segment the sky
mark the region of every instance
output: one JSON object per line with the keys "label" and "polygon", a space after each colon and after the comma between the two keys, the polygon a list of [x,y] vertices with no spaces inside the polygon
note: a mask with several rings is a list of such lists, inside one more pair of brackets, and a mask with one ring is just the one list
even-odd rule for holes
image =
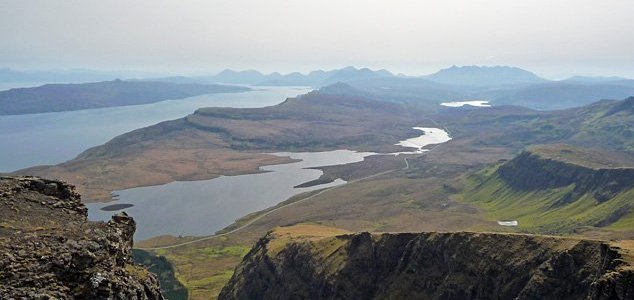
{"label": "sky", "polygon": [[20,69],[89,68],[112,70],[126,69],[179,74],[211,74],[226,68],[287,72],[337,68],[350,65],[417,75],[427,74],[452,65],[507,65],[520,67],[554,79],[576,74],[585,75],[616,75],[634,78],[634,23],[631,16],[634,11],[634,0],[417,0],[246,0],[166,1],[154,0],[116,1],[0,0],[0,66]]}

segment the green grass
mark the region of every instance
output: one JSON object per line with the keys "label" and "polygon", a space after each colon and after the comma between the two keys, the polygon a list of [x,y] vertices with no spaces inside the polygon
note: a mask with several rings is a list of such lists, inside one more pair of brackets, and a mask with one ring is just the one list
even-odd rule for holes
{"label": "green grass", "polygon": [[192,290],[201,289],[207,289],[210,287],[214,287],[211,289],[220,288],[227,282],[228,282],[233,274],[233,270],[226,270],[222,272],[205,278],[194,280],[187,282],[187,287]]}
{"label": "green grass", "polygon": [[[149,252],[137,249],[133,249],[133,257],[135,262],[142,264],[151,272],[157,275],[161,285],[161,289],[166,299],[173,300],[183,300],[188,299],[188,292],[185,286],[177,280],[174,267],[166,258],[165,256],[157,256]],[[132,274],[136,274],[137,277],[142,278],[147,277],[146,272],[144,275],[143,271],[148,272],[145,269],[139,270],[137,266],[127,267],[125,268]]]}
{"label": "green grass", "polygon": [[[634,195],[634,188],[625,191],[602,203],[598,203],[590,193],[585,194],[576,200],[565,204],[557,204],[559,200],[571,193],[574,188],[574,184],[564,187],[558,188],[522,191],[514,189],[505,183],[496,173],[497,166],[485,169],[470,176],[466,180],[466,187],[460,197],[463,201],[474,204],[483,209],[491,220],[517,220],[519,225],[515,230],[522,232],[552,234],[561,234],[572,233],[584,226],[596,226],[604,222],[607,229],[625,231],[634,229],[634,214],[629,211]],[[617,217],[621,211],[626,211],[623,216]]]}
{"label": "green grass", "polygon": [[229,246],[224,248],[220,247],[210,247],[194,249],[192,250],[198,253],[197,254],[206,256],[208,258],[214,258],[224,256],[237,256],[242,257],[248,253],[250,249],[249,247],[239,246]]}
{"label": "green grass", "polygon": [[189,298],[194,300],[201,299],[215,299],[222,288],[231,277],[235,267],[250,250],[251,246],[234,242],[226,243],[227,238],[211,242],[205,246],[199,245],[192,245],[171,249],[157,250],[156,253],[163,253],[168,260],[173,263],[176,268],[176,276],[189,292]]}

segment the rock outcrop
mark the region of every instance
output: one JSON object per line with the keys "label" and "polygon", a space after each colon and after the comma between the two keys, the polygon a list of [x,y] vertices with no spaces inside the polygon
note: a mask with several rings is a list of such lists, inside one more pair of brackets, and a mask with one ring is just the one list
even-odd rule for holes
{"label": "rock outcrop", "polygon": [[592,193],[595,199],[600,202],[606,201],[623,191],[634,187],[634,168],[629,157],[620,162],[618,158],[610,158],[608,154],[603,154],[564,145],[543,145],[524,152],[515,158],[500,166],[497,171],[501,179],[514,188],[522,190],[551,189],[575,184],[573,192],[559,202],[561,204],[571,202],[577,199],[583,194]]}
{"label": "rock outcrop", "polygon": [[156,277],[141,266],[133,263],[131,253],[136,222],[124,213],[114,216],[110,222],[87,222],[87,209],[80,201],[80,196],[75,192],[74,187],[62,182],[30,177],[0,177],[0,299],[163,299]]}
{"label": "rock outcrop", "polygon": [[291,240],[279,246],[274,233],[270,233],[256,244],[239,265],[230,281],[221,292],[219,299],[560,299],[634,299],[634,274],[623,258],[619,249],[599,241],[527,235],[480,233],[410,233],[373,235],[368,233],[349,234],[313,240]]}

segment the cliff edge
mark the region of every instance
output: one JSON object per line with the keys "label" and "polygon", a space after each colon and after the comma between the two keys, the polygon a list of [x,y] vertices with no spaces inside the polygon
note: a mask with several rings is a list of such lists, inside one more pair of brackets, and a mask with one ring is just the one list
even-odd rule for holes
{"label": "cliff edge", "polygon": [[482,233],[416,233],[380,234],[358,233],[319,238],[287,239],[274,231],[261,239],[245,257],[220,295],[219,299],[559,299],[634,299],[634,274],[624,256],[624,250],[600,241],[530,235]]}
{"label": "cliff edge", "polygon": [[123,213],[115,216],[108,222],[87,222],[87,208],[80,201],[80,196],[75,192],[74,187],[62,182],[32,177],[0,177],[0,299],[163,299],[156,277],[144,268],[132,262],[131,251],[135,226],[134,220]]}
{"label": "cliff edge", "polygon": [[580,148],[567,145],[542,145],[529,148],[511,160],[487,167],[468,176],[465,181],[465,189],[461,192],[460,198],[481,208],[494,220],[517,220],[520,224],[512,229],[518,232],[548,234],[585,234],[592,231],[594,236],[603,238],[634,239],[634,233],[631,225],[634,220],[634,157],[627,153],[617,153]]}

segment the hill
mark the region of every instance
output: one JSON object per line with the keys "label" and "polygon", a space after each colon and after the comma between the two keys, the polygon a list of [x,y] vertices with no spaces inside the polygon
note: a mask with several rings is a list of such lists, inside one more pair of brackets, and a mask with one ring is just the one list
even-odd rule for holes
{"label": "hill", "polygon": [[27,174],[62,179],[76,184],[87,201],[107,201],[111,199],[110,191],[134,187],[161,184],[177,180],[195,180],[210,179],[222,175],[231,175],[260,172],[258,166],[288,162],[288,159],[261,153],[281,151],[315,151],[348,148],[363,151],[388,152],[402,148],[393,145],[399,141],[419,134],[412,126],[419,124],[426,118],[398,104],[370,100],[358,97],[349,97],[314,92],[295,98],[291,98],[275,106],[260,108],[203,108],[184,118],[160,123],[119,136],[104,144],[87,150],[74,159],[56,166],[40,166],[17,171],[16,174]]}
{"label": "hill", "polygon": [[507,105],[520,106],[541,110],[559,110],[584,106],[601,100],[612,99],[623,99],[634,95],[634,81],[626,80],[603,82],[578,82],[562,81],[494,87],[477,87],[435,82],[427,78],[393,77],[374,77],[348,81],[344,83],[332,84],[338,88],[327,86],[320,88],[325,92],[330,93],[334,90],[340,92],[344,91],[342,84],[350,86],[345,94],[365,97],[379,100],[406,103],[419,106],[429,110],[438,110],[442,102],[459,101],[466,101],[472,99],[479,99],[488,101],[495,106]]}
{"label": "hill", "polygon": [[130,73],[138,73],[135,75],[143,75],[137,72],[126,72],[104,71],[81,69],[60,70],[40,71],[23,71],[6,68],[0,68],[0,82],[77,82],[88,82],[110,80],[118,78],[122,76],[131,75]]}
{"label": "hill", "polygon": [[[631,122],[630,100],[604,101],[589,106],[561,111],[545,112],[510,106],[470,109],[443,109],[433,112],[406,105],[367,100],[358,96],[342,95],[357,92],[347,84],[332,85],[328,95],[320,91],[285,103],[286,108],[241,110],[208,108],[204,110],[205,126],[198,130],[214,130],[221,134],[226,131],[243,138],[231,142],[245,151],[257,145],[257,136],[267,141],[272,137],[292,136],[301,132],[319,133],[323,129],[348,122],[362,122],[366,125],[358,131],[325,130],[330,137],[318,134],[316,140],[333,141],[342,136],[345,142],[362,133],[369,134],[368,145],[384,139],[375,139],[393,128],[386,124],[403,124],[403,132],[394,128],[394,133],[404,132],[413,121],[420,125],[445,128],[450,132],[452,140],[420,155],[410,156],[380,156],[353,164],[322,168],[329,178],[342,178],[350,183],[319,194],[307,193],[291,198],[275,207],[251,214],[237,221],[223,233],[250,224],[237,232],[173,248],[157,249],[156,253],[167,257],[182,276],[180,278],[192,293],[192,299],[206,299],[215,297],[232,275],[235,267],[251,246],[268,231],[278,226],[307,223],[334,227],[353,232],[364,231],[378,232],[427,231],[513,231],[496,223],[497,218],[477,203],[463,201],[456,196],[463,191],[462,177],[495,163],[500,159],[511,159],[529,144],[564,142],[586,147],[600,145],[620,153],[631,140],[627,138]],[[141,243],[143,247],[153,247],[193,241],[197,238],[158,237]],[[631,231],[601,232],[600,238],[627,238]],[[132,143],[132,138],[129,145],[110,149],[132,149],[146,146],[148,142]],[[348,144],[350,148],[372,150],[360,144]],[[306,123],[295,120],[293,114],[298,110],[302,111],[299,115]],[[274,145],[283,149],[293,144],[274,144],[269,142],[262,145]],[[358,120],[348,115],[361,113],[367,116]],[[173,132],[174,137],[188,135]],[[305,233],[314,229],[297,229]],[[299,124],[309,124],[310,130]],[[384,105],[391,109],[377,109]],[[166,163],[155,161],[158,166]]]}
{"label": "hill", "polygon": [[275,73],[269,75],[265,75],[256,70],[252,70],[236,71],[230,69],[226,69],[213,76],[206,78],[210,82],[228,83],[239,84],[252,84],[266,80],[269,80],[274,78],[278,78],[282,75]]}
{"label": "hill", "polygon": [[180,84],[163,82],[129,81],[116,80],[93,83],[73,84],[49,84],[32,88],[18,88],[0,92],[0,115],[8,115],[66,111],[152,103],[170,99],[180,99],[204,94],[215,93],[240,92],[248,91],[248,88],[222,85],[190,84]]}
{"label": "hill", "polygon": [[506,90],[484,91],[480,94],[483,98],[488,99],[495,105],[517,105],[546,110],[561,109],[583,106],[600,100],[611,99],[621,99],[634,96],[634,84],[630,81],[595,82],[591,81],[587,82],[577,81],[573,82],[567,81],[554,82],[535,84]]}
{"label": "hill", "polygon": [[464,201],[476,204],[488,212],[491,217],[500,220],[518,220],[517,230],[524,232],[557,233],[558,234],[600,229],[622,231],[627,234],[632,234],[634,212],[631,200],[634,195],[634,156],[620,153],[616,154],[595,151],[563,145],[545,145],[532,147],[510,161],[489,167],[468,177],[466,190],[461,194]]}
{"label": "hill", "polygon": [[319,70],[313,71],[305,75],[297,72],[284,75],[278,78],[274,78],[257,83],[259,85],[267,86],[288,85],[298,85],[319,87],[339,82],[346,82],[374,78],[395,77],[392,73],[386,70],[380,70],[374,71],[367,68],[361,68],[359,69],[349,66],[344,68],[327,71]]}
{"label": "hill", "polygon": [[490,86],[521,85],[539,83],[548,81],[528,71],[516,67],[500,66],[495,66],[491,67],[485,66],[454,66],[441,70],[424,78],[444,84],[474,86]]}
{"label": "hill", "polygon": [[629,80],[631,80],[623,77],[613,76],[573,76],[569,78],[568,78],[562,81],[571,82],[616,82],[620,81]]}
{"label": "hill", "polygon": [[621,260],[622,252],[603,242],[541,236],[477,233],[422,233],[376,234],[362,233],[324,236],[302,228],[298,234],[293,232],[293,228],[282,227],[261,238],[246,256],[220,294],[219,299],[497,299],[628,299],[632,297],[634,275],[629,264]]}
{"label": "hill", "polygon": [[334,93],[343,91],[342,85],[347,85],[352,89],[345,92],[350,95],[362,95],[366,97],[383,101],[406,103],[418,106],[432,111],[438,109],[440,103],[445,102],[451,99],[462,99],[469,98],[471,94],[470,89],[461,86],[457,86],[438,83],[427,79],[419,78],[402,78],[401,77],[377,77],[354,80],[349,81],[344,84],[340,83],[338,89],[328,86],[319,89],[329,93]]}
{"label": "hill", "polygon": [[620,101],[611,100],[599,101],[586,106],[554,111],[536,111],[514,106],[496,106],[488,108],[468,109],[444,109],[432,116],[436,121],[450,128],[453,135],[470,139],[477,136],[477,143],[482,146],[506,145],[519,151],[527,146],[538,144],[563,143],[586,147],[597,147],[609,150],[634,153],[634,127],[634,96]]}
{"label": "hill", "polygon": [[72,186],[62,182],[30,177],[0,177],[0,261],[0,299],[163,299],[157,278],[141,266],[133,263],[131,249],[133,245],[132,237],[135,230],[135,223],[133,219],[124,214],[115,215],[108,223],[87,221],[87,210]]}

